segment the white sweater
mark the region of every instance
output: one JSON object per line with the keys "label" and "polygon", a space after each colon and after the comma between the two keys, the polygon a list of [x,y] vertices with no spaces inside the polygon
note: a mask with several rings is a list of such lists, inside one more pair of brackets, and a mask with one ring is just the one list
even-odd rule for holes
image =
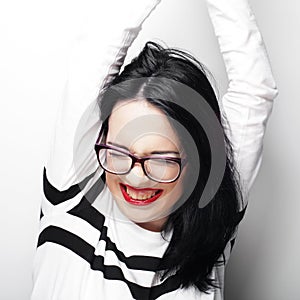
{"label": "white sweater", "polygon": [[[101,174],[93,147],[100,129],[99,110],[96,99],[99,92],[119,72],[128,49],[140,30],[143,22],[160,1],[156,0],[113,0],[106,4],[104,11],[99,0],[99,11],[95,10],[85,31],[78,41],[78,45],[70,57],[69,76],[49,152],[49,158],[45,165],[41,219],[38,245],[34,265],[33,279],[34,283],[31,300],[122,299],[182,299],[219,300],[223,299],[224,266],[215,268],[212,276],[217,279],[222,289],[208,295],[204,294],[193,288],[187,290],[179,289],[176,281],[171,277],[162,282],[154,280],[155,268],[166,249],[171,235],[166,241],[161,238],[160,233],[148,231],[129,221],[125,222],[117,221],[120,213],[107,187],[102,185]],[[261,165],[263,141],[267,121],[271,113],[273,102],[277,92],[264,45],[247,0],[207,0],[209,14],[217,36],[229,79],[228,91],[222,98],[223,111],[228,119],[228,123],[222,122],[233,145],[235,162],[240,174],[245,200]],[[227,260],[235,237],[225,248],[225,256]],[[109,19],[114,24],[110,29]]]}

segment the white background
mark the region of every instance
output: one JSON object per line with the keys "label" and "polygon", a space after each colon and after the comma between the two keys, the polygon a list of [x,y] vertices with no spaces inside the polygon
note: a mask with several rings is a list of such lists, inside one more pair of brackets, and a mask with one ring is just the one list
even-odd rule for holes
{"label": "white background", "polygon": [[[0,298],[4,300],[16,300],[29,299],[31,287],[31,271],[37,236],[43,163],[51,130],[66,77],[66,60],[70,43],[80,28],[80,8],[82,1],[60,0],[45,1],[31,0],[12,0],[1,3],[0,14],[0,97],[1,101],[0,118],[1,146],[0,166],[1,182],[1,201],[0,232],[1,236],[0,259]],[[267,47],[280,94],[276,99],[273,111],[266,132],[263,163],[251,195],[248,209],[239,231],[239,237],[227,269],[226,280],[226,300],[299,300],[300,237],[299,230],[300,203],[297,188],[299,184],[299,113],[300,45],[299,33],[300,23],[299,13],[300,5],[296,0],[250,0]],[[163,41],[169,46],[176,46],[188,50],[209,67],[218,82],[221,95],[225,91],[227,83],[225,71],[203,0],[164,0],[146,22],[142,32],[128,53],[130,58],[137,54],[147,40],[156,38]]]}

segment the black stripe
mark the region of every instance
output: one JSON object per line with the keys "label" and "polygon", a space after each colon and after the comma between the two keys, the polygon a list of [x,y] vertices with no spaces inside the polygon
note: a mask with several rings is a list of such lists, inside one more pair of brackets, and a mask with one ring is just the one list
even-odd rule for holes
{"label": "black stripe", "polygon": [[85,187],[89,180],[93,177],[96,172],[96,171],[88,176],[83,180],[79,183],[71,186],[71,187],[64,191],[60,191],[57,189],[48,181],[46,173],[46,168],[44,168],[43,177],[43,186],[45,197],[54,205],[56,205],[65,201],[73,198]]}
{"label": "black stripe", "polygon": [[87,261],[91,261],[94,255],[95,248],[90,245],[82,239],[74,234],[67,231],[61,228],[54,226],[49,226],[40,233],[37,246],[38,247],[42,245],[47,242],[52,242],[63,246],[71,250],[82,258]]}
{"label": "black stripe", "polygon": [[[156,269],[160,261],[160,258],[148,256],[134,256],[126,257],[122,251],[118,250],[116,246],[107,235],[107,228],[104,224],[105,217],[96,209],[91,205],[103,189],[105,179],[102,175],[81,200],[79,204],[69,211],[68,213],[78,217],[86,221],[101,232],[100,240],[104,240],[106,243],[106,250],[114,251],[119,260],[125,264],[130,269],[142,270],[155,272]],[[147,289],[150,288],[141,287],[134,283],[129,283],[133,286],[137,286],[134,293],[142,297],[137,299],[155,299],[163,294],[177,289],[179,286],[175,277],[171,276],[160,285],[151,289],[151,298],[148,290],[146,293],[143,289],[139,292],[140,288]],[[94,252],[94,248],[77,236],[60,228],[56,227],[74,237],[74,241],[75,249],[58,234],[54,239],[53,234],[48,241],[57,243],[68,248],[83,258],[88,261],[86,255],[80,254],[81,253],[89,253]],[[79,192],[87,183],[95,173],[92,174],[86,178],[80,183],[71,187],[67,190],[61,192],[51,185],[47,179],[45,169],[44,172],[44,179],[50,185],[47,187],[51,189],[55,199],[64,199],[61,202],[76,196]],[[127,282],[121,270],[117,267],[109,267],[108,276],[112,277],[106,279],[114,279],[113,277],[118,273],[114,268],[119,269],[120,274],[118,275],[116,279],[123,280],[119,278],[122,277],[124,282]],[[93,255],[95,264],[99,264],[99,260],[103,260],[103,256],[97,256]],[[76,250],[83,241],[86,245],[81,248],[87,250],[80,251]],[[42,233],[41,233],[38,245],[39,246],[44,243]],[[65,195],[60,196],[60,193],[65,193]],[[101,268],[107,269],[107,265]],[[87,248],[90,246],[93,250]],[[59,200],[54,202],[60,203]],[[55,204],[51,201],[46,196],[49,201]],[[149,297],[145,297],[147,293]],[[96,270],[103,270],[96,268]],[[92,264],[91,267],[93,269]]]}
{"label": "black stripe", "polygon": [[162,284],[152,287],[149,299],[156,299],[164,294],[174,291],[180,288],[181,284],[179,279],[178,276],[172,275],[174,276],[171,276],[162,283]]}
{"label": "black stripe", "polygon": [[103,257],[94,255],[95,248],[77,236],[61,228],[54,226],[49,226],[40,233],[38,241],[38,247],[47,242],[52,242],[65,247],[77,254],[89,263],[92,270],[97,270],[102,272],[104,277],[109,280],[119,280],[126,283],[134,299],[147,300],[145,299],[153,300],[164,294],[178,289],[180,285],[178,278],[175,276],[171,276],[158,286],[150,287],[145,287],[129,281],[125,278],[121,268],[114,266],[105,266]]}
{"label": "black stripe", "polygon": [[161,259],[156,257],[146,256],[140,256],[136,255],[128,257],[125,256],[123,252],[118,249],[116,245],[107,235],[107,228],[104,224],[105,217],[95,208],[83,197],[81,201],[78,205],[68,212],[70,214],[80,218],[86,221],[95,228],[101,232],[100,239],[98,240],[104,240],[106,243],[106,249],[115,252],[115,253],[119,260],[123,262],[129,269],[133,269],[149,271],[155,271]]}
{"label": "black stripe", "polygon": [[[107,227],[104,224],[105,217],[96,209],[91,205],[103,189],[104,185],[103,177],[100,177],[93,185],[86,194],[81,200],[79,204],[69,211],[67,212],[70,214],[80,218],[88,222],[92,226],[97,229],[101,232],[100,239],[105,241],[107,250],[114,251],[119,260],[123,262],[129,269],[133,269],[149,271],[155,271],[160,261],[160,258],[147,256],[140,256],[136,255],[134,256],[126,257],[123,252],[119,250],[114,242],[106,235],[107,231]],[[60,196],[60,193],[64,194],[66,192],[61,192],[51,185],[48,181],[45,172],[44,174],[44,179],[50,184],[50,189],[54,189],[56,194],[55,199],[60,199],[64,198],[64,195]],[[83,180],[87,182],[91,178],[91,175]],[[75,190],[75,185],[68,190],[72,189]]]}
{"label": "black stripe", "polygon": [[105,174],[103,173],[93,185],[88,191],[85,195],[86,199],[92,204],[98,196],[99,196],[103,189],[105,184]]}
{"label": "black stripe", "polygon": [[69,214],[73,215],[82,219],[86,221],[92,226],[97,229],[101,232],[104,225],[104,222],[105,218],[97,209],[92,206],[85,196],[84,196],[79,203],[75,207],[68,211]]}

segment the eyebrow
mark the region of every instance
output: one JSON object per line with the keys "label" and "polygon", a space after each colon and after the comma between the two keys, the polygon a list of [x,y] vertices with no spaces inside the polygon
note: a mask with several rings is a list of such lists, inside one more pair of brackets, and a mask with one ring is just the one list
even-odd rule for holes
{"label": "eyebrow", "polygon": [[[167,150],[163,151],[153,151],[149,154],[174,154],[179,155],[181,154],[177,151]],[[121,148],[129,152],[130,152],[128,148],[124,146],[114,142],[107,142],[107,144],[109,144],[119,148]]]}

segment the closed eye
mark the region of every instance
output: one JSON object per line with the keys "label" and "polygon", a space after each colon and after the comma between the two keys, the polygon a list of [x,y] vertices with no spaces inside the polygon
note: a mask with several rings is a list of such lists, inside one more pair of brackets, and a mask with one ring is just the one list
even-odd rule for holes
{"label": "closed eye", "polygon": [[115,152],[110,151],[109,153],[108,151],[108,155],[111,157],[120,158],[127,158],[128,156],[122,153],[114,151]]}

